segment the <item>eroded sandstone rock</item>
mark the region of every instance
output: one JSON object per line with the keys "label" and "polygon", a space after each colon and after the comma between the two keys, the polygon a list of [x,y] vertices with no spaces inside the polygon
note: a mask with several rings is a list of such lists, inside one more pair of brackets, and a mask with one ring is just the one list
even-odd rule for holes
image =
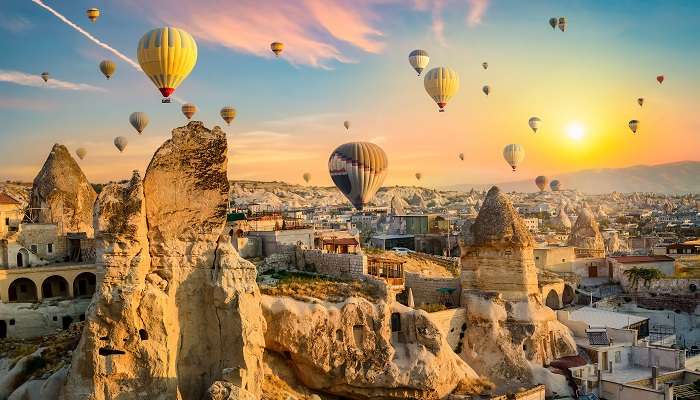
{"label": "eroded sandstone rock", "polygon": [[584,205],[577,210],[578,217],[571,230],[571,234],[569,240],[569,245],[582,249],[592,250],[603,254],[605,249],[605,244],[601,235],[598,224],[593,213],[588,206]]}
{"label": "eroded sandstone rock", "polygon": [[57,223],[61,230],[60,234],[70,232],[84,232],[91,238],[93,234],[92,217],[92,209],[97,195],[77,163],[64,145],[54,144],[53,148],[39,173],[34,179],[30,202],[30,207],[36,209],[36,222],[43,223]]}
{"label": "eroded sandstone rock", "polygon": [[263,295],[263,309],[268,328],[265,335],[267,348],[280,354],[288,359],[300,381],[309,388],[355,399],[381,398],[386,399],[435,399],[447,396],[461,381],[479,381],[476,373],[454,353],[441,333],[424,311],[414,310],[397,303],[380,302],[373,304],[362,298],[353,297],[342,303],[304,302],[285,297],[274,297]]}

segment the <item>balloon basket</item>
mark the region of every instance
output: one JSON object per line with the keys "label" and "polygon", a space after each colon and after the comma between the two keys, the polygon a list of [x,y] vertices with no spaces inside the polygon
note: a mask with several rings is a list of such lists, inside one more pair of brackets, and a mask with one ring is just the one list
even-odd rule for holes
{"label": "balloon basket", "polygon": [[160,101],[163,103],[171,103],[171,99],[169,98],[164,98]]}

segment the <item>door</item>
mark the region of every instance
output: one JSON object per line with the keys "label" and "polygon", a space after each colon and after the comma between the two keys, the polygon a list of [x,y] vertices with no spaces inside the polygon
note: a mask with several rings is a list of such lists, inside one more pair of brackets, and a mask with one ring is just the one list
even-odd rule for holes
{"label": "door", "polygon": [[590,264],[588,268],[588,276],[592,278],[598,276],[597,270],[597,266],[594,264]]}
{"label": "door", "polygon": [[70,326],[73,321],[72,317],[68,316],[63,316],[62,319],[62,326],[63,330],[67,330]]}
{"label": "door", "polygon": [[70,239],[70,260],[74,262],[78,262],[82,261],[81,258],[81,252],[80,239]]}
{"label": "door", "polygon": [[23,257],[21,252],[18,252],[16,258],[17,263],[17,267],[23,267]]}
{"label": "door", "polygon": [[7,334],[7,328],[6,323],[4,320],[0,320],[0,339],[6,338]]}

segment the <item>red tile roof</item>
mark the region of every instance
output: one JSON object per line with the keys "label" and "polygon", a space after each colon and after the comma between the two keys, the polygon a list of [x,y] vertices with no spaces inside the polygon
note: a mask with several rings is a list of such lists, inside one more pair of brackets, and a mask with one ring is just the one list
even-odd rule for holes
{"label": "red tile roof", "polygon": [[10,196],[5,193],[1,192],[0,193],[0,204],[20,205],[20,203],[16,200]]}
{"label": "red tile roof", "polygon": [[611,257],[615,260],[619,262],[624,264],[645,263],[661,262],[674,261],[674,258],[664,255],[654,255],[652,256],[627,256]]}

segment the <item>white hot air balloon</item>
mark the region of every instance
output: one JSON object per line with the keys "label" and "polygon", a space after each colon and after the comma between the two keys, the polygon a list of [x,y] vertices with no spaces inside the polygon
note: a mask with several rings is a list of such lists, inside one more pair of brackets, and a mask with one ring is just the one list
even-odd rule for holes
{"label": "white hot air balloon", "polygon": [[408,59],[410,64],[418,74],[420,77],[420,75],[429,62],[429,57],[428,53],[424,50],[417,49],[412,51],[409,55]]}
{"label": "white hot air balloon", "polygon": [[135,128],[140,135],[149,123],[149,118],[147,114],[143,112],[133,112],[129,118],[130,124]]}
{"label": "white hot air balloon", "polygon": [[538,117],[531,117],[528,122],[530,128],[536,133],[537,131],[540,127],[542,122],[540,118]]}
{"label": "white hot air balloon", "polygon": [[119,136],[114,139],[114,143],[115,147],[117,147],[120,152],[123,152],[126,147],[128,143],[128,141],[126,137],[122,136]]}
{"label": "white hot air balloon", "polygon": [[86,149],[82,147],[79,148],[75,150],[76,154],[81,160],[83,160],[87,153]]}
{"label": "white hot air balloon", "polygon": [[517,167],[524,159],[525,155],[525,151],[523,146],[518,144],[510,144],[504,147],[503,153],[503,157],[512,168],[515,173]]}

